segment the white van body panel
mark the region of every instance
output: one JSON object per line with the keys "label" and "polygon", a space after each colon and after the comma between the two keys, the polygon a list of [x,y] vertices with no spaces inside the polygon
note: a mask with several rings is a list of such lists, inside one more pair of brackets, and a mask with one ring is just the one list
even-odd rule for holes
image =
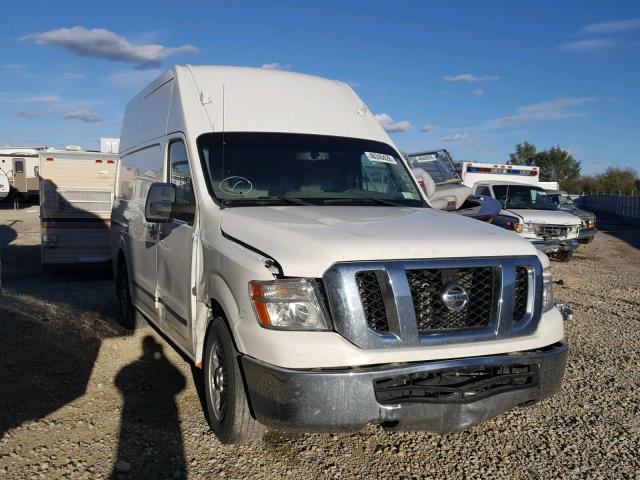
{"label": "white van body panel", "polygon": [[[513,183],[532,185],[538,185],[540,172],[539,167],[533,166],[516,165],[494,164],[478,162],[463,162],[460,174],[463,182],[466,186],[473,188],[476,183],[483,182],[495,182],[506,181]],[[490,172],[478,171],[473,170],[490,170]],[[513,171],[517,171],[521,174],[514,174]]]}
{"label": "white van body panel", "polygon": [[[420,209],[389,207],[281,207],[247,207],[236,209],[225,209],[222,214],[221,228],[226,234],[239,239],[252,237],[252,246],[267,253],[281,265],[286,276],[321,277],[333,263],[341,261],[361,261],[385,259],[389,260],[413,258],[454,258],[464,251],[466,255],[480,257],[519,255],[535,255],[535,248],[525,241],[515,240],[512,233],[472,219],[464,218],[434,209]],[[252,236],[255,231],[262,232],[259,236]],[[453,237],[457,238],[455,242],[446,241]],[[433,229],[434,224],[438,224],[438,229]],[[426,238],[430,241],[415,241]]]}

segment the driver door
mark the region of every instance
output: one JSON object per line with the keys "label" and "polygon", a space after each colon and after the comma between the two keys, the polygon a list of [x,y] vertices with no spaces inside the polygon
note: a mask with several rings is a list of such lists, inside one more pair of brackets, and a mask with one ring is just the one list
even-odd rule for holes
{"label": "driver door", "polygon": [[158,284],[158,293],[164,308],[164,325],[169,335],[184,348],[190,351],[191,339],[190,321],[192,314],[191,305],[192,277],[192,250],[196,204],[190,167],[185,144],[182,138],[170,139],[167,150],[168,172],[167,181],[176,185],[176,199],[172,209],[173,221],[159,225],[157,266]]}

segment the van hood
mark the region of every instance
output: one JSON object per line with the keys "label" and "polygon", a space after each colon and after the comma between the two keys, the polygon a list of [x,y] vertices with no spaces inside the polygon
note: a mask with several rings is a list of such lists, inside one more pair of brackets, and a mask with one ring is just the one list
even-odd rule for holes
{"label": "van hood", "polygon": [[260,206],[228,208],[222,211],[221,228],[225,234],[269,255],[280,264],[286,276],[319,277],[333,264],[340,261],[449,258],[536,255],[536,249],[528,242],[512,232],[475,220],[451,213],[430,209],[374,206]]}
{"label": "van hood", "polygon": [[525,223],[548,224],[555,225],[580,225],[581,221],[579,217],[571,213],[565,211],[551,210],[514,209],[506,210],[506,214],[510,213],[515,214],[522,218]]}

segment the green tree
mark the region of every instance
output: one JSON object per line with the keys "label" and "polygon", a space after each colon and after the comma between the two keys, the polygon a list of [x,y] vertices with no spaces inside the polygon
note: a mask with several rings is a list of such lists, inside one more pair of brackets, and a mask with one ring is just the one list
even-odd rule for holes
{"label": "green tree", "polygon": [[581,168],[579,160],[574,159],[569,152],[557,146],[545,151],[538,152],[535,159],[535,163],[540,169],[540,179],[543,181],[558,181],[562,184],[579,177]]}
{"label": "green tree", "polygon": [[509,163],[515,165],[526,165],[531,161],[535,162],[537,151],[536,146],[525,141],[516,145],[516,152],[511,154]]}
{"label": "green tree", "polygon": [[605,192],[621,193],[624,195],[630,195],[638,187],[636,187],[638,180],[636,172],[630,168],[623,168],[609,167],[604,173],[596,175],[596,179],[597,183],[596,187],[596,191]]}

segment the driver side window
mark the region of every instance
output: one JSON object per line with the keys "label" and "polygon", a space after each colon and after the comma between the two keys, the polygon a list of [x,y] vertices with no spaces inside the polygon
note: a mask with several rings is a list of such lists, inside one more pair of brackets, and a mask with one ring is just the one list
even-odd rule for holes
{"label": "driver side window", "polygon": [[169,182],[176,186],[176,196],[173,211],[174,218],[193,224],[195,213],[195,193],[193,187],[192,178],[185,146],[182,140],[171,141],[169,148]]}

